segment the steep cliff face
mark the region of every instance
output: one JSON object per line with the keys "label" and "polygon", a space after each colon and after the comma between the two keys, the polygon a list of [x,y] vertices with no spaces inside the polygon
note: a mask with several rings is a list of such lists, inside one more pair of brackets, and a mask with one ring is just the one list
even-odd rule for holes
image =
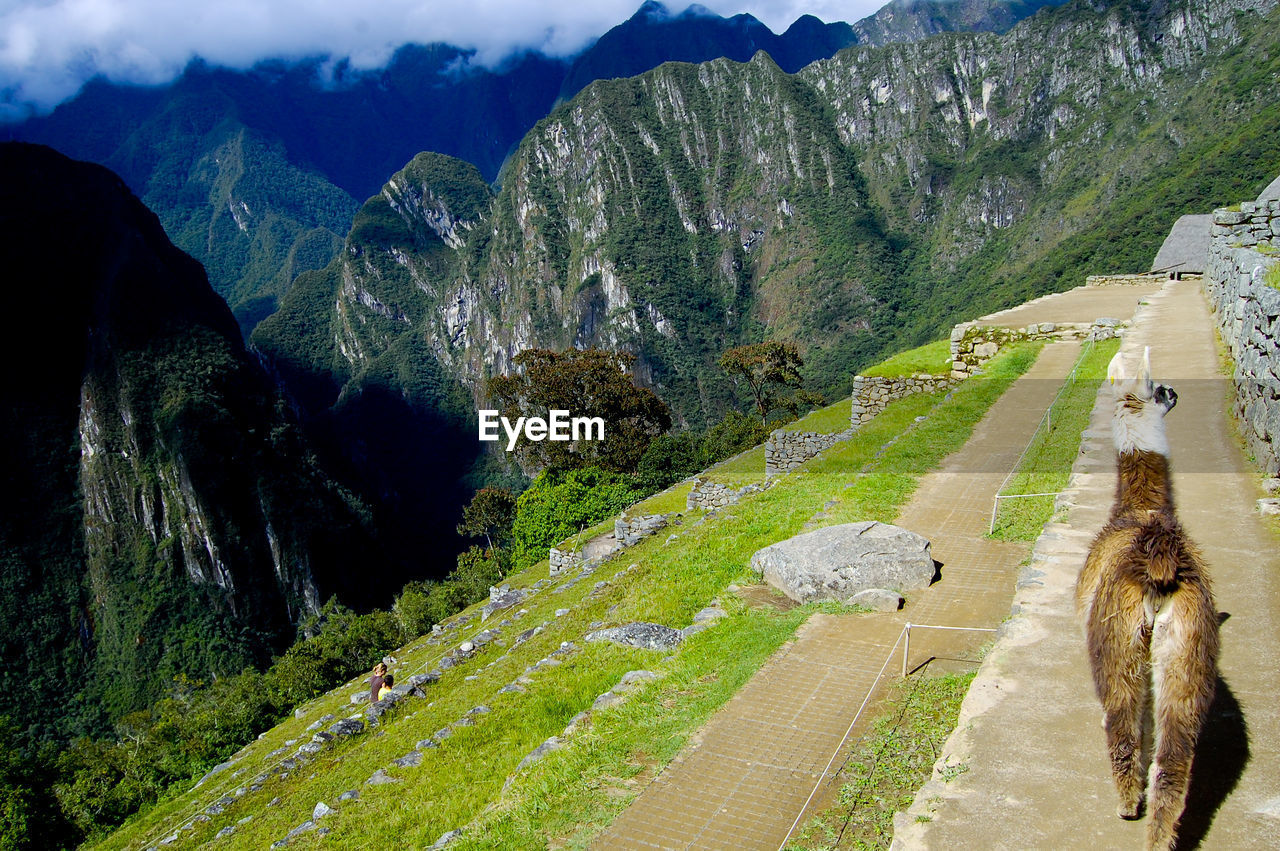
{"label": "steep cliff face", "polygon": [[874,14],[855,23],[852,29],[857,44],[880,46],[891,43],[918,41],[943,32],[1005,32],[1018,22],[1047,6],[1059,5],[1065,0],[892,0]]}
{"label": "steep cliff face", "polygon": [[[876,49],[853,48],[801,72],[831,106],[840,138],[855,151],[872,191],[896,227],[924,238],[932,252],[917,273],[927,278],[966,272],[965,261],[998,248],[1000,262],[1023,270],[1067,237],[1098,225],[1118,197],[1172,164],[1192,145],[1222,134],[1210,116],[1219,94],[1213,86],[1248,33],[1260,33],[1262,17],[1276,6],[1269,0],[1196,0],[1151,6],[1120,3],[1074,4],[1046,11],[1003,34],[949,35]],[[1236,108],[1276,90],[1276,80],[1260,76],[1260,88]]]}
{"label": "steep cliff face", "polygon": [[492,193],[476,167],[441,154],[421,154],[400,171],[357,213],[341,254],[326,268],[299,277],[278,312],[260,324],[251,342],[297,403],[327,468],[369,504],[383,541],[395,555],[396,568],[383,572],[385,586],[397,590],[406,580],[447,575],[462,544],[454,530],[474,486],[469,481],[479,447],[467,422],[475,419],[471,395],[450,368],[451,334],[468,323],[475,292],[461,271],[484,242]]}
{"label": "steep cliff face", "polygon": [[[831,395],[842,392],[856,365],[890,348],[937,334],[958,318],[1071,283],[1059,271],[1083,234],[1115,231],[1133,206],[1151,214],[1152,179],[1199,162],[1220,131],[1221,111],[1257,109],[1263,125],[1272,118],[1276,79],[1258,71],[1256,57],[1276,41],[1266,22],[1275,15],[1273,0],[1191,0],[1158,7],[1078,3],[1044,11],[1003,34],[946,34],[911,43],[853,48],[787,76],[763,53],[744,65],[722,59],[696,66],[669,64],[635,78],[594,83],[535,127],[515,152],[489,211],[473,206],[464,243],[435,241],[428,249],[356,226],[342,264],[342,289],[334,297],[338,371],[350,370],[410,332],[425,343],[439,368],[477,390],[484,375],[509,370],[512,357],[525,347],[603,346],[635,352],[639,371],[689,423],[717,414],[732,398],[714,359],[730,345],[763,336],[795,340],[807,351],[812,386]],[[1125,233],[1111,244],[1087,249],[1100,262],[1145,262],[1146,245]],[[1257,86],[1243,92],[1235,77],[1252,63]],[[401,174],[383,192],[393,199]]]}
{"label": "steep cliff face", "polygon": [[[721,60],[698,66],[670,64],[636,79],[594,84],[535,128],[515,154],[493,204],[458,210],[456,196],[436,218],[453,223],[449,233],[434,232],[423,217],[424,200],[448,196],[438,175],[425,174],[422,157],[398,175],[359,214],[340,263],[328,271],[335,298],[324,325],[331,329],[332,346],[312,334],[326,368],[342,378],[359,373],[406,335],[421,338],[442,370],[477,391],[484,375],[510,370],[513,356],[526,347],[598,346],[637,353],[639,371],[688,422],[700,423],[730,403],[733,389],[715,362],[722,350],[764,331],[809,341],[816,352],[861,345],[871,340],[870,326],[892,298],[893,253],[853,161],[807,84],[783,72],[763,53],[744,65]],[[302,313],[324,302],[303,288],[253,340],[274,358],[289,358]]]}
{"label": "steep cliff face", "polygon": [[[319,606],[320,596],[350,585],[343,558],[370,544],[353,507],[343,502],[314,468],[267,378],[245,353],[233,318],[195,261],[169,244],[157,219],[106,169],[69,160],[45,148],[8,143],[0,147],[0,232],[9,269],[6,297],[15,320],[37,327],[36,345],[8,385],[1,443],[6,473],[0,532],[0,617],[7,662],[0,693],[0,711],[20,721],[50,725],[63,736],[147,703],[166,680],[180,672],[203,679],[265,658],[292,637],[294,620]],[[33,699],[37,681],[56,684],[72,698],[54,707]]]}

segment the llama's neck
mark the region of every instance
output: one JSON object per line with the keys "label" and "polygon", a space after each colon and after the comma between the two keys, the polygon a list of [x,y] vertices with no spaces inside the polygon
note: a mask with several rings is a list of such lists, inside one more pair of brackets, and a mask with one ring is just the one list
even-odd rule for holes
{"label": "llama's neck", "polygon": [[1127,399],[1120,399],[1117,403],[1116,415],[1112,418],[1112,433],[1114,445],[1120,454],[1139,452],[1157,453],[1167,457],[1170,452],[1165,430],[1163,418],[1165,412],[1154,404],[1134,402]]}
{"label": "llama's neck", "polygon": [[1121,451],[1118,457],[1118,477],[1116,503],[1113,512],[1118,513],[1173,509],[1173,498],[1168,458],[1164,454],[1148,451]]}

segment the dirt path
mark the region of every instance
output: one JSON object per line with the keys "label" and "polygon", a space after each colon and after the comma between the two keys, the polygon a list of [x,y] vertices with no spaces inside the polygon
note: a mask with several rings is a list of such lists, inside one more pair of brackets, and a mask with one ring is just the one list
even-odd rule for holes
{"label": "dirt path", "polygon": [[[1141,848],[1145,821],[1124,822],[1117,818],[1097,703],[1093,695],[1073,606],[1074,581],[1091,539],[1104,522],[1114,490],[1114,454],[1109,437],[1109,409],[1098,406],[1076,469],[1065,522],[1049,527],[1037,544],[1034,562],[1023,571],[1008,632],[986,660],[965,703],[960,725],[946,747],[944,759],[969,769],[949,783],[933,780],[920,792],[910,812],[899,818],[894,848],[930,849]],[[1204,300],[1195,282],[1169,283],[1140,315],[1125,343],[1126,352],[1150,344],[1154,373],[1181,394],[1167,421],[1179,515],[1212,567],[1218,608],[1229,615],[1223,626],[1218,700],[1198,751],[1180,848],[1244,849],[1280,847],[1280,668],[1274,658],[1280,638],[1280,560],[1275,538],[1256,515],[1257,478],[1238,448],[1226,405],[1227,384],[1218,375],[1218,357]]]}
{"label": "dirt path", "polygon": [[[1030,547],[985,540],[993,495],[1019,455],[1079,354],[1078,342],[1048,345],[1034,366],[993,406],[965,447],[925,480],[897,522],[931,539],[934,557],[943,563],[942,579],[895,615],[813,617],[706,726],[697,737],[594,844],[599,849],[655,848],[776,849],[789,831],[887,659],[905,621],[990,628],[1008,614],[1015,576]],[[989,639],[989,634],[914,633],[912,663],[934,656],[964,656]],[[853,735],[874,715],[874,694]],[[900,656],[894,656],[888,671],[901,668]]]}

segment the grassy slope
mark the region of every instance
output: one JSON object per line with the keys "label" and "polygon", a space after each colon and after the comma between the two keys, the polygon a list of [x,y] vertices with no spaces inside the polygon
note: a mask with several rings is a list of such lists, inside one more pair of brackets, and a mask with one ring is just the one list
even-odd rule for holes
{"label": "grassy slope", "polygon": [[[1017,348],[992,363],[985,378],[967,382],[945,399],[923,395],[898,402],[856,435],[773,486],[703,524],[698,513],[687,514],[674,542],[661,533],[626,551],[568,590],[565,576],[532,597],[508,625],[483,624],[500,630],[500,640],[444,676],[423,701],[407,701],[377,730],[325,750],[313,761],[232,803],[176,847],[188,847],[233,824],[236,832],[218,847],[265,847],[308,818],[319,800],[339,808],[321,823],[333,831],[326,839],[305,833],[290,845],[423,847],[453,828],[473,824],[457,847],[537,848],[561,839],[580,846],[625,807],[646,778],[661,770],[708,717],[790,636],[812,609],[804,607],[785,612],[748,608],[723,590],[730,582],[755,582],[746,565],[755,549],[794,534],[829,501],[827,524],[860,519],[892,520],[921,475],[962,445],[987,408],[1034,359],[1035,348]],[[235,766],[140,816],[100,844],[105,849],[151,845],[211,802],[245,785],[275,759],[263,759],[289,741],[306,741],[305,727],[323,714],[346,715],[354,711],[347,698],[362,687],[355,681],[316,701],[242,751]],[[717,595],[731,614],[719,625],[691,638],[671,655],[581,642],[591,625],[649,621],[682,627]],[[505,793],[502,786],[523,757],[634,668],[652,668],[663,677],[638,689],[620,706],[598,712],[569,739],[569,744],[519,774]],[[481,630],[474,608],[456,617],[445,641],[424,637],[396,653],[400,677],[433,668],[446,651]],[[395,768],[390,762],[480,703],[492,710],[424,755],[418,768]],[[566,641],[576,643],[559,664],[534,671],[525,694],[497,693]],[[547,576],[546,562],[510,579],[513,587],[526,587]],[[373,771],[387,768],[406,782],[387,786],[364,786]],[[516,647],[515,635],[539,624],[545,629]],[[361,800],[338,804],[339,793],[358,788]],[[909,436],[880,451],[888,441],[906,430]]]}

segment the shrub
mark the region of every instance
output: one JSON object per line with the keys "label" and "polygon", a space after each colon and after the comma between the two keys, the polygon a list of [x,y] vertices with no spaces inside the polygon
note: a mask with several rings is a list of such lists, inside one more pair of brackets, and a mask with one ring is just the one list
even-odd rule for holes
{"label": "shrub", "polygon": [[647,494],[632,478],[591,467],[564,473],[549,470],[541,472],[531,486],[517,501],[517,515],[513,527],[513,550],[516,567],[526,567],[545,557],[549,547],[619,512]]}

